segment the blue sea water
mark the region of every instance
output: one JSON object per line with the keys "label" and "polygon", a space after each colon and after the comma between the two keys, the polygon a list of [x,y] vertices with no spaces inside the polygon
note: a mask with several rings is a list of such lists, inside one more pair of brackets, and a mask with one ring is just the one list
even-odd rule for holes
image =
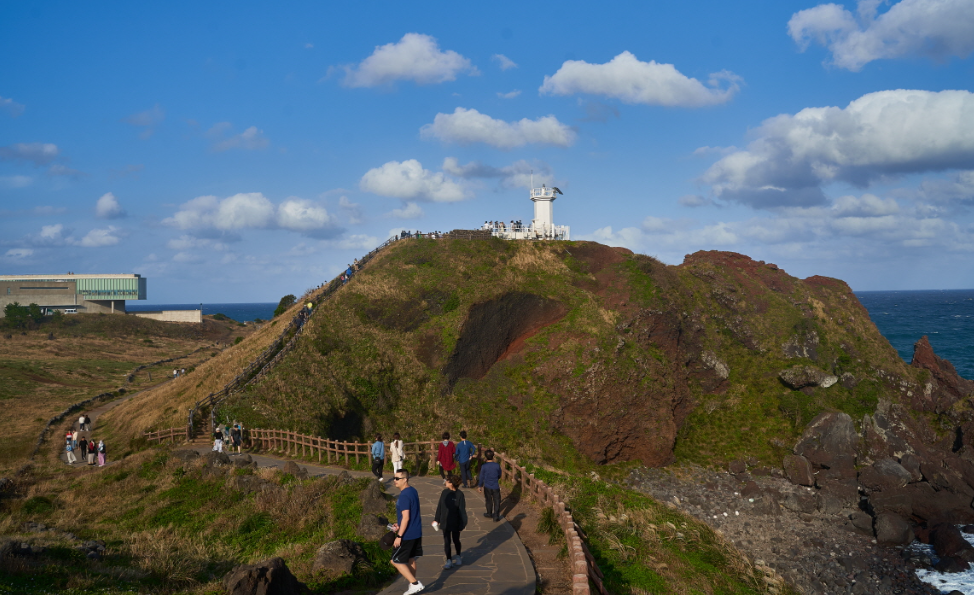
{"label": "blue sea water", "polygon": [[[248,322],[258,318],[265,320],[273,319],[273,313],[278,304],[271,301],[271,303],[225,303],[203,304],[203,315],[209,315],[221,313],[238,322]],[[200,304],[139,304],[128,301],[125,309],[130,312],[166,310],[196,310],[200,309]]]}
{"label": "blue sea water", "polygon": [[926,334],[937,356],[951,361],[961,376],[974,380],[974,290],[927,290],[923,291],[864,291],[855,293],[880,331],[907,362],[911,361],[914,343]]}

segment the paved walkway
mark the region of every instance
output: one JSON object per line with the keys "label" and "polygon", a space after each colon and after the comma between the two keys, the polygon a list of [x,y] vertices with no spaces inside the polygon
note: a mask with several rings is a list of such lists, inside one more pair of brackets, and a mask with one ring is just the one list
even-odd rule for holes
{"label": "paved walkway", "polygon": [[[422,593],[439,593],[445,595],[534,595],[536,580],[531,560],[513,527],[504,519],[496,523],[482,515],[486,509],[483,495],[473,489],[465,489],[469,525],[461,534],[463,564],[458,568],[444,569],[445,557],[442,534],[432,529],[431,524],[439,497],[444,487],[440,477],[412,477],[409,482],[420,494],[424,555],[418,561],[418,578],[426,587]],[[295,461],[312,475],[317,477],[340,474],[344,469]],[[261,467],[283,468],[289,459],[251,454],[252,459]],[[379,595],[403,594],[407,588],[407,582],[400,576]],[[387,470],[384,483],[389,494],[398,495],[399,491],[392,484],[392,472]],[[347,471],[354,477],[373,477],[369,471]],[[204,445],[193,445],[201,453],[212,449]]]}

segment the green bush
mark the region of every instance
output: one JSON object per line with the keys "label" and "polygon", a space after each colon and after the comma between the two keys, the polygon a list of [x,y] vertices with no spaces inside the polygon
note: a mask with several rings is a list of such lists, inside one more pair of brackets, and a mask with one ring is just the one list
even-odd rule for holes
{"label": "green bush", "polygon": [[234,339],[234,345],[236,345],[242,342],[244,337],[238,336]]}
{"label": "green bush", "polygon": [[274,316],[276,317],[282,314],[295,304],[297,300],[296,296],[292,294],[289,294],[282,297],[277,307],[274,312]]}

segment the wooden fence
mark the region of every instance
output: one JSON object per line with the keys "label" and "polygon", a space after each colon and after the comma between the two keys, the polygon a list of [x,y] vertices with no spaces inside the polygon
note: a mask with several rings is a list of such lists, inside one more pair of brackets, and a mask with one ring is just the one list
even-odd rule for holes
{"label": "wooden fence", "polygon": [[161,442],[167,439],[171,439],[175,442],[177,438],[187,441],[188,439],[188,433],[186,428],[170,428],[153,432],[145,432],[144,435],[147,441],[152,442]]}
{"label": "wooden fence", "polygon": [[[573,595],[591,595],[590,581],[600,595],[609,595],[603,584],[603,576],[583,539],[583,533],[575,521],[566,502],[556,491],[518,464],[516,460],[502,453],[495,452],[495,461],[499,463],[502,471],[502,480],[512,485],[521,485],[521,495],[530,494],[541,506],[553,509],[555,516],[565,535],[572,572]],[[251,429],[249,432],[252,444],[266,451],[277,451],[288,456],[316,457],[321,463],[350,463],[352,459],[358,464],[363,457],[367,463],[371,455],[371,443],[339,441],[282,430],[264,429]],[[428,458],[430,471],[434,470],[438,440],[403,443],[406,460],[419,464]],[[477,444],[477,459],[482,465],[485,446]]]}

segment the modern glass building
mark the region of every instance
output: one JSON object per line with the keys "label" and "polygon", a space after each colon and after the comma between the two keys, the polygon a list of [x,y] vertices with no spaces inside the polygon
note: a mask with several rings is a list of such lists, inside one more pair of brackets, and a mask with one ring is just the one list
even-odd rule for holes
{"label": "modern glass building", "polygon": [[0,275],[0,316],[3,316],[2,309],[8,304],[16,302],[22,305],[37,304],[47,311],[60,310],[70,314],[84,312],[91,313],[125,313],[125,300],[146,300],[146,279],[137,274],[119,274],[93,275],[64,274],[66,275]]}

